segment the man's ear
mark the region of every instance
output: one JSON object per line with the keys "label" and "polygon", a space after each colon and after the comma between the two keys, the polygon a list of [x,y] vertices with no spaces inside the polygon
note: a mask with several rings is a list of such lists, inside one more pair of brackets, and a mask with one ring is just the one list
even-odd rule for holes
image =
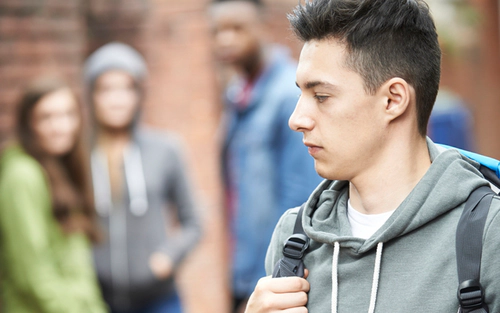
{"label": "man's ear", "polygon": [[413,90],[411,86],[403,79],[398,77],[394,77],[387,81],[383,84],[380,90],[382,92],[384,100],[385,100],[384,107],[385,112],[389,120],[393,120],[404,114],[409,108]]}

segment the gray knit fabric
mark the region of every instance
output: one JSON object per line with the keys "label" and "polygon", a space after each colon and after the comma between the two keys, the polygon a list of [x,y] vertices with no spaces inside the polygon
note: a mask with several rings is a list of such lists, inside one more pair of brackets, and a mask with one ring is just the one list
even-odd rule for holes
{"label": "gray knit fabric", "polygon": [[128,45],[118,42],[111,42],[97,49],[87,60],[84,67],[84,79],[87,87],[91,87],[98,76],[107,71],[112,70],[122,70],[128,73],[137,81],[142,81],[147,75],[147,67],[144,59],[135,49]]}

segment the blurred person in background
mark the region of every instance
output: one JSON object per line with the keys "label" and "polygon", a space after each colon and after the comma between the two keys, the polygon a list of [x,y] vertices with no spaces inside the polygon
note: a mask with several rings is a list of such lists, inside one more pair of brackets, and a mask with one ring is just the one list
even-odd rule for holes
{"label": "blurred person in background", "polygon": [[146,64],[141,55],[130,46],[115,42],[102,46],[89,57],[84,67],[84,77],[94,122],[94,143],[91,161],[97,212],[100,216],[107,240],[94,250],[95,262],[104,297],[114,313],[134,313],[181,312],[181,303],[174,284],[174,274],[186,256],[194,247],[200,235],[200,228],[196,210],[193,189],[190,183],[179,144],[172,135],[156,132],[139,127],[139,119],[144,92],[143,81],[146,76]]}
{"label": "blurred person in background", "polygon": [[260,277],[265,276],[264,263],[267,248],[274,228],[280,216],[289,208],[301,205],[321,180],[314,169],[314,163],[302,141],[302,136],[289,128],[288,121],[298,99],[299,91],[295,84],[296,62],[291,59],[287,48],[269,42],[266,37],[266,27],[264,19],[264,4],[257,0],[216,0],[210,5],[209,14],[213,30],[215,54],[220,62],[235,72],[225,91],[225,139],[222,152],[227,206],[232,238],[232,290],[234,312],[241,312]]}
{"label": "blurred person in background", "polygon": [[98,241],[99,235],[92,198],[90,171],[86,152],[83,147],[81,108],[71,90],[58,80],[45,78],[34,82],[25,90],[17,109],[17,141],[9,143],[4,149],[0,157],[0,270],[2,277],[2,304],[6,313],[96,313],[107,312],[105,303],[102,299],[93,267],[90,243]]}

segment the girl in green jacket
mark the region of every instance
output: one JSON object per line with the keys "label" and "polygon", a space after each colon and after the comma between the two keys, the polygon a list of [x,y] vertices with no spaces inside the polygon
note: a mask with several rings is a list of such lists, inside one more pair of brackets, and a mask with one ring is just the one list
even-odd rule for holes
{"label": "girl in green jacket", "polygon": [[88,164],[82,144],[82,118],[81,109],[73,93],[63,84],[55,80],[46,79],[33,83],[25,92],[18,106],[17,119],[17,143],[7,146],[0,157],[0,253],[1,301],[5,313],[99,313],[107,311],[100,294],[91,259],[90,243],[97,241],[98,235],[88,175]]}

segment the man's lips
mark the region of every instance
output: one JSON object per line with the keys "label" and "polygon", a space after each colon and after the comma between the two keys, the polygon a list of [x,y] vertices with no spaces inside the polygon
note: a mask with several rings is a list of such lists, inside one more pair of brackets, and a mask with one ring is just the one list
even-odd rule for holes
{"label": "man's lips", "polygon": [[308,152],[313,156],[322,150],[322,147],[306,141],[304,141],[304,145],[308,147]]}

